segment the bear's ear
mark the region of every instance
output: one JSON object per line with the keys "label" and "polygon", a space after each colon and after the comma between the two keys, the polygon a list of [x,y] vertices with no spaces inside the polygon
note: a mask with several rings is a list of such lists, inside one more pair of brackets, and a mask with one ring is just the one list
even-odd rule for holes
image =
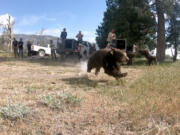
{"label": "bear's ear", "polygon": [[114,53],[113,49],[112,51],[111,49],[110,54],[113,55]]}
{"label": "bear's ear", "polygon": [[114,55],[115,49],[113,48],[111,48],[110,54],[113,55]]}

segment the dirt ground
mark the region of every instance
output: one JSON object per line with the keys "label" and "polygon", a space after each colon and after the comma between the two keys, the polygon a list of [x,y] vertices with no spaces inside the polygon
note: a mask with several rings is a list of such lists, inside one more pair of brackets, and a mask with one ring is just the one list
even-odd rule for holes
{"label": "dirt ground", "polygon": [[[21,120],[11,121],[0,117],[0,134],[5,135],[77,135],[125,135],[123,134],[132,135],[136,134],[131,128],[131,123],[128,118],[128,114],[129,110],[126,104],[118,102],[111,97],[106,96],[103,92],[106,91],[111,91],[111,89],[122,89],[126,87],[125,82],[132,83],[143,75],[144,71],[140,68],[128,67],[122,67],[122,72],[128,72],[128,76],[117,81],[117,80],[104,74],[102,69],[98,76],[94,76],[94,71],[89,74],[86,73],[84,64],[68,62],[51,61],[50,59],[36,59],[36,58],[20,60],[2,58],[0,61],[1,76],[0,77],[0,108],[8,104],[16,104],[20,103],[27,106],[31,109],[29,114]],[[69,92],[76,95],[83,100],[79,106],[66,106],[60,109],[52,109],[39,103],[42,96],[50,94],[57,94],[63,92]]]}
{"label": "dirt ground", "polygon": [[[107,83],[111,82],[117,82],[115,79],[104,74],[102,69],[98,76],[95,76],[94,73],[88,74],[85,71],[86,66],[79,63],[74,63],[70,62],[66,63],[61,63],[58,61],[53,62],[49,59],[42,59],[36,60],[34,57],[33,59],[15,60],[16,59],[1,60],[0,65],[1,72],[0,83],[0,107],[5,106],[3,105],[21,103],[31,108],[31,112],[24,119],[13,122],[0,118],[0,134],[4,135],[7,134],[25,134],[23,135],[30,134],[36,135],[34,134],[54,135],[58,134],[67,135],[72,135],[113,134],[117,134],[125,132],[124,127],[120,127],[112,122],[115,117],[117,117],[119,110],[125,109],[124,105],[117,104],[117,103],[105,96],[99,93],[98,87],[106,87]],[[45,106],[40,105],[39,102],[41,97],[48,94],[55,94],[61,92],[67,92],[67,91],[77,95],[78,97],[82,98],[82,104],[78,107],[72,107],[64,108],[61,110],[54,110]],[[133,80],[137,78],[138,73],[142,71],[129,68],[128,69],[122,68],[123,73],[124,71],[129,73],[128,77],[123,80]]]}

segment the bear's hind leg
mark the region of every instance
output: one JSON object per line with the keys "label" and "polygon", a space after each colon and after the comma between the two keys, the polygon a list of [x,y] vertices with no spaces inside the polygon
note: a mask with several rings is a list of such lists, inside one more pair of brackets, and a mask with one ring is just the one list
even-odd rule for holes
{"label": "bear's hind leg", "polygon": [[100,71],[100,70],[99,66],[98,68],[96,68],[95,73],[96,77]]}

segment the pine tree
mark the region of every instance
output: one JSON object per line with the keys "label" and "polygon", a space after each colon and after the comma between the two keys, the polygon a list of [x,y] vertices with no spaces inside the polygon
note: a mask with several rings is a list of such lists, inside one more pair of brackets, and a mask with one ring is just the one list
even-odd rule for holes
{"label": "pine tree", "polygon": [[106,3],[107,7],[107,11],[104,14],[103,22],[102,22],[100,26],[99,25],[97,31],[96,29],[97,35],[96,40],[100,48],[104,48],[105,47],[107,43],[106,38],[107,40],[108,33],[111,29],[111,25],[113,18],[114,13],[116,10],[116,6],[114,5],[116,5],[115,1],[117,0],[107,0]]}
{"label": "pine tree", "polygon": [[154,34],[155,32],[154,27],[155,23],[155,19],[154,14],[150,11],[148,0],[107,0],[107,10],[104,14],[104,16],[103,23],[98,27],[97,32],[97,42],[101,48],[106,46],[106,42],[107,36],[110,30],[114,28],[118,38],[125,39],[127,39],[129,47],[130,46],[134,44],[140,45],[145,44],[154,44],[153,39]]}
{"label": "pine tree", "polygon": [[172,8],[171,12],[170,10],[168,14],[169,20],[169,26],[167,31],[168,31],[167,41],[169,45],[169,46],[173,46],[175,51],[174,53],[173,60],[175,62],[177,58],[178,50],[178,46],[180,46],[180,20],[177,18],[180,18],[180,4],[176,1],[175,1],[172,7]]}
{"label": "pine tree", "polygon": [[166,21],[165,20],[165,13],[167,16],[167,14],[172,8],[173,2],[177,0],[149,0],[149,3],[155,2],[154,3],[150,5],[155,5],[155,8],[152,8],[155,10],[157,17],[157,60],[161,62],[165,60],[165,48],[166,42],[165,25]]}
{"label": "pine tree", "polygon": [[158,20],[158,24],[157,39],[157,60],[161,62],[164,61],[165,57],[165,22],[164,11],[162,5],[163,7],[161,0],[155,0],[157,15]]}

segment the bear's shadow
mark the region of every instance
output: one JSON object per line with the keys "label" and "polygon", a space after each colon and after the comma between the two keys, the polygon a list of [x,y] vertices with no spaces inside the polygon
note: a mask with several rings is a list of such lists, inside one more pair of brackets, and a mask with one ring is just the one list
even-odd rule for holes
{"label": "bear's shadow", "polygon": [[100,84],[105,84],[109,81],[105,80],[91,80],[87,77],[72,77],[68,78],[65,78],[61,80],[63,81],[67,84],[74,86],[81,87],[90,87],[94,88],[98,86]]}

